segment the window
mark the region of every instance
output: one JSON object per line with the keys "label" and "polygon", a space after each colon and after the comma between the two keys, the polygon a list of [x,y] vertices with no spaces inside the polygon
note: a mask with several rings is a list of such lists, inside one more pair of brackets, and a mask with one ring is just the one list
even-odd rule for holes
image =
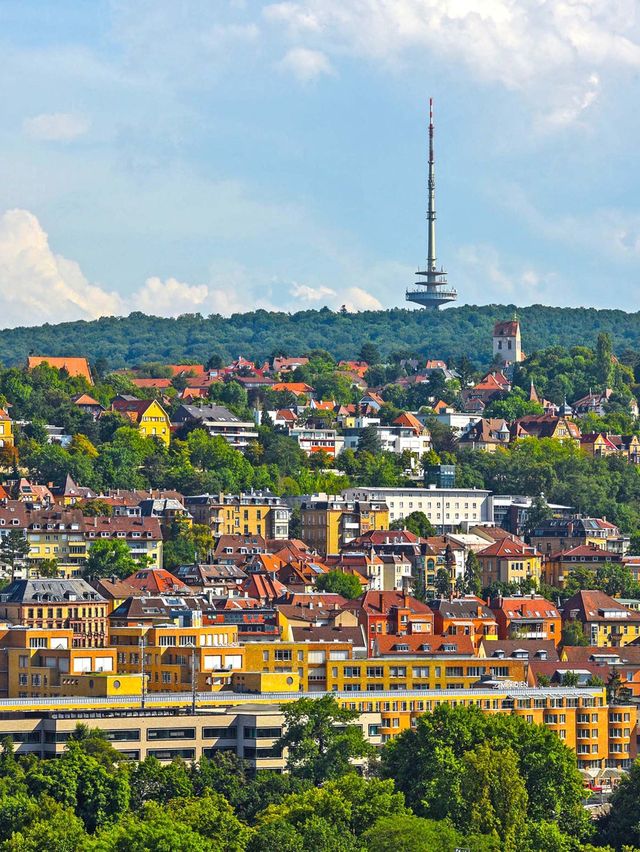
{"label": "window", "polygon": [[291,650],[275,650],[274,655],[276,661],[292,661],[292,654]]}
{"label": "window", "polygon": [[384,677],[384,670],[382,666],[368,666],[366,671],[367,675],[367,678],[380,678]]}
{"label": "window", "polygon": [[147,751],[148,755],[156,758],[161,761],[170,761],[178,758],[182,758],[186,760],[194,759],[195,755],[195,749],[191,748],[180,748],[176,749],[151,749]]}
{"label": "window", "polygon": [[237,736],[237,726],[230,726],[228,727],[204,727],[202,732],[203,738],[214,738],[235,739]]}
{"label": "window", "polygon": [[147,732],[147,740],[164,740],[187,739],[194,739],[195,735],[195,729],[191,727],[187,728],[163,728],[149,729]]}
{"label": "window", "polygon": [[255,739],[266,738],[277,739],[282,736],[282,727],[248,727],[244,729],[244,739]]}

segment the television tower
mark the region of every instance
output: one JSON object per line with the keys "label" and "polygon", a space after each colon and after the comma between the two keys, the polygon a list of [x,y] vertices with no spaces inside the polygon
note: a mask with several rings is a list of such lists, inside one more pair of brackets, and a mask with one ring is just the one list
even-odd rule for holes
{"label": "television tower", "polygon": [[413,288],[408,288],[406,292],[406,299],[428,308],[438,309],[440,305],[457,300],[457,291],[453,288],[447,286],[447,274],[443,268],[437,269],[436,260],[435,225],[436,220],[435,199],[434,136],[433,107],[433,98],[429,100],[429,151],[428,174],[428,211],[427,215],[428,229],[428,248],[426,269],[416,271],[416,276],[423,276],[426,280],[417,280]]}

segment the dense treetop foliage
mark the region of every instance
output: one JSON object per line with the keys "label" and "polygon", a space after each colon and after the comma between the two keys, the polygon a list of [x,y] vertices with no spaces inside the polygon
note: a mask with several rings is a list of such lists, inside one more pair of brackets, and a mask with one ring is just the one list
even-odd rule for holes
{"label": "dense treetop foliage", "polygon": [[[441,706],[382,749],[381,755],[372,755],[351,715],[330,697],[318,700],[301,699],[287,706],[283,743],[290,747],[289,773],[254,772],[234,753],[222,751],[190,764],[178,759],[166,765],[151,757],[139,762],[121,757],[100,732],[79,724],[61,756],[54,760],[15,756],[9,739],[0,752],[0,849],[4,852],[184,852],[451,852],[460,847],[476,852],[638,852],[628,843],[638,843],[638,766],[614,795],[610,814],[594,826],[583,806],[585,793],[573,753],[551,731],[508,715],[483,715],[479,709]],[[367,757],[371,759],[357,773],[351,760]],[[612,846],[593,846],[600,839]]]}
{"label": "dense treetop foliage", "polygon": [[[512,317],[514,305],[465,305],[438,312],[397,308],[385,311],[335,312],[328,309],[302,311],[292,314],[260,310],[224,318],[219,315],[186,314],[176,319],[161,318],[134,313],[126,317],[105,317],[95,321],[80,321],[39,327],[7,329],[0,332],[0,360],[9,364],[23,362],[29,353],[66,356],[86,355],[93,359],[106,359],[111,366],[132,365],[149,361],[172,363],[206,361],[215,351],[225,359],[234,359],[240,354],[263,359],[276,350],[296,355],[317,347],[327,348],[338,358],[357,358],[363,341],[373,342],[383,355],[399,349],[439,358],[466,355],[478,363],[487,364],[491,361],[491,335],[494,322]],[[598,332],[607,330],[612,336],[615,351],[640,348],[640,314],[587,308],[558,308],[535,305],[518,309],[523,331],[523,346],[525,353],[562,342],[569,346],[595,345]]]}

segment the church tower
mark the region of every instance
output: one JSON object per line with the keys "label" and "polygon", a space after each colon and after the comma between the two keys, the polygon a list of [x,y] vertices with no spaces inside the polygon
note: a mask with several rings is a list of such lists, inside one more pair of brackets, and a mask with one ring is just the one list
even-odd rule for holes
{"label": "church tower", "polygon": [[518,363],[524,360],[524,355],[522,351],[520,325],[516,316],[513,320],[507,321],[497,322],[494,327],[493,336],[493,356],[495,361],[500,360],[506,365]]}

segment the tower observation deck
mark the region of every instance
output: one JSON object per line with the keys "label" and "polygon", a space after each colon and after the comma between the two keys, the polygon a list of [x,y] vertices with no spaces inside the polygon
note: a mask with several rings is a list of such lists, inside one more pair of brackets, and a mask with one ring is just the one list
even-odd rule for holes
{"label": "tower observation deck", "polygon": [[406,295],[406,300],[416,303],[424,307],[438,309],[441,305],[457,300],[457,290],[447,285],[447,274],[443,268],[437,269],[436,256],[435,225],[436,221],[435,196],[434,137],[433,106],[433,99],[430,99],[429,148],[428,177],[428,211],[427,215],[428,229],[428,247],[426,269],[417,271],[416,275],[426,279],[416,281],[413,287],[407,288]]}

